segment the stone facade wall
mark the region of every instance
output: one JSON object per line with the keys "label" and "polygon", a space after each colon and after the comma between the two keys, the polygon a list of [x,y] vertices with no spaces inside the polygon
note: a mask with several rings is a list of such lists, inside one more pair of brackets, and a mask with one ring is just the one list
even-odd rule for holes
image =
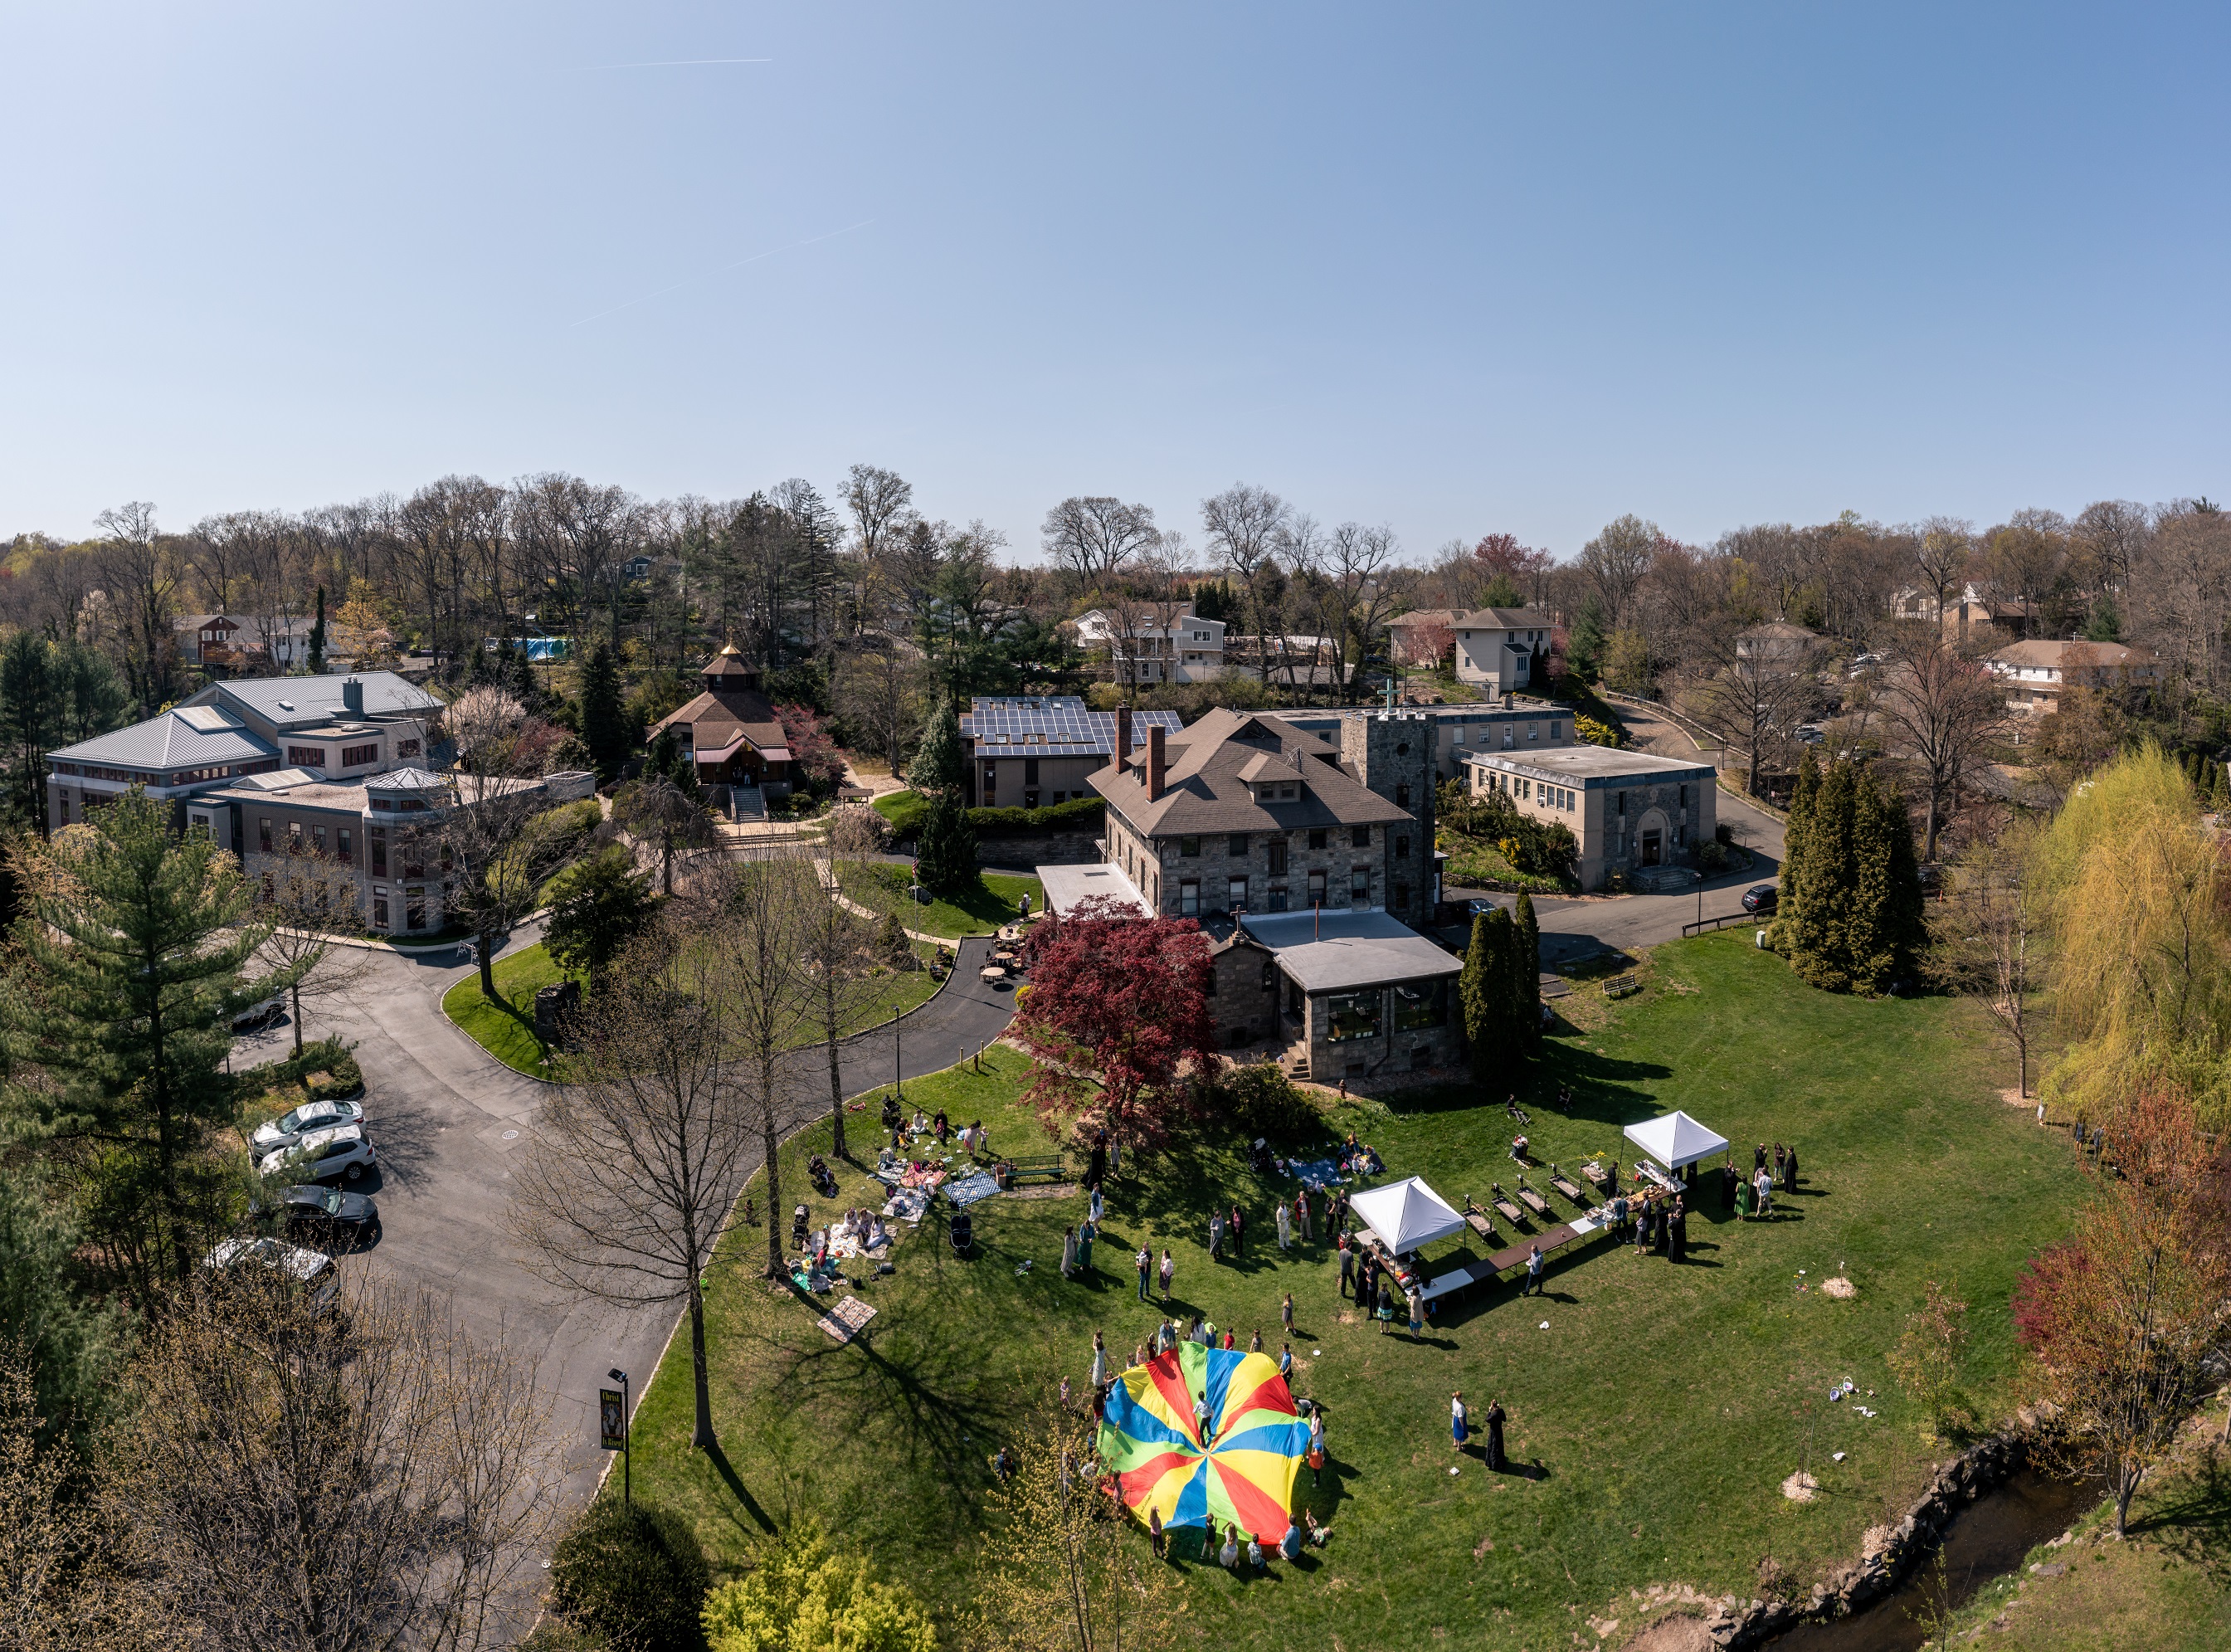
{"label": "stone facade wall", "polygon": [[1220,1044],[1229,1049],[1263,1041],[1285,1042],[1279,1021],[1282,981],[1271,954],[1264,947],[1240,939],[1214,950],[1212,956],[1212,992],[1208,1002]]}
{"label": "stone facade wall", "polygon": [[1429,925],[1432,916],[1436,734],[1431,720],[1419,712],[1359,711],[1344,714],[1340,732],[1341,758],[1374,794],[1410,812],[1413,825],[1376,827],[1382,848],[1380,872],[1385,909],[1394,917],[1420,928]]}
{"label": "stone facade wall", "polygon": [[1455,1065],[1464,1053],[1456,976],[1446,977],[1444,1017],[1438,1027],[1399,1030],[1395,1020],[1400,1003],[1394,988],[1374,988],[1380,1000],[1380,1030],[1376,1037],[1332,1041],[1329,1001],[1325,995],[1310,998],[1307,1010],[1310,1073],[1320,1082],[1383,1078],[1394,1073]]}

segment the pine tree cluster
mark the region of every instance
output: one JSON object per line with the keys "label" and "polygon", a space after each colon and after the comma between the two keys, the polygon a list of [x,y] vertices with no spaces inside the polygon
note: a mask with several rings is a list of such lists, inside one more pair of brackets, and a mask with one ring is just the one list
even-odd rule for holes
{"label": "pine tree cluster", "polygon": [[1461,1008],[1474,1081],[1486,1085],[1508,1079],[1514,1065],[1536,1051],[1540,1042],[1539,930],[1529,896],[1520,894],[1515,914],[1499,908],[1477,917],[1459,982]]}
{"label": "pine tree cluster", "polygon": [[1802,761],[1790,809],[1774,941],[1802,979],[1827,991],[1880,993],[1914,980],[1926,932],[1911,824],[1902,797],[1879,782],[1869,768],[1845,761],[1823,767],[1809,749]]}

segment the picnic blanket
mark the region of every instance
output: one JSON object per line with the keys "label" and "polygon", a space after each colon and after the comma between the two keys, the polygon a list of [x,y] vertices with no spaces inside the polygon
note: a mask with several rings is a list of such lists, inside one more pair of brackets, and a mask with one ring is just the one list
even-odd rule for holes
{"label": "picnic blanket", "polygon": [[903,1220],[917,1226],[926,1213],[928,1202],[927,1195],[919,1189],[908,1189],[897,1191],[881,1212],[884,1216]]}
{"label": "picnic blanket", "polygon": [[817,1320],[818,1327],[840,1344],[847,1342],[874,1318],[877,1311],[876,1307],[854,1296],[844,1298],[834,1305],[830,1313]]}
{"label": "picnic blanket", "polygon": [[928,1167],[918,1169],[909,1167],[899,1177],[899,1186],[909,1189],[935,1189],[947,1179],[947,1173],[942,1168]]}
{"label": "picnic blanket", "polygon": [[1305,1186],[1319,1191],[1342,1181],[1338,1166],[1330,1159],[1319,1159],[1305,1163],[1297,1161],[1290,1163],[1289,1169]]}
{"label": "picnic blanket", "polygon": [[998,1190],[996,1180],[988,1173],[979,1171],[950,1185],[946,1190],[946,1195],[956,1208],[964,1208],[991,1195]]}

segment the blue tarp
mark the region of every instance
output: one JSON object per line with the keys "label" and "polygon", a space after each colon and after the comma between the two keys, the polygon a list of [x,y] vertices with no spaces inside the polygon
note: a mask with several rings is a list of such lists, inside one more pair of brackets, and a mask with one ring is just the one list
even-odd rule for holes
{"label": "blue tarp", "polygon": [[980,1172],[951,1184],[943,1189],[945,1196],[955,1208],[964,1208],[991,1195],[997,1191],[997,1182],[988,1172]]}

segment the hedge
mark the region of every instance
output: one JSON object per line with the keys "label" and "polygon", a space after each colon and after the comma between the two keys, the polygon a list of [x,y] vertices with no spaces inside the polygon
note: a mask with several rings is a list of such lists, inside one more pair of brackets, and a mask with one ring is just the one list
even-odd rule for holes
{"label": "hedge", "polygon": [[[1037,808],[973,808],[967,811],[969,823],[979,838],[1022,835],[1098,827],[1103,817],[1104,801],[1093,796]],[[889,820],[896,839],[917,839],[928,807],[926,799],[910,790],[878,796],[873,806]]]}

